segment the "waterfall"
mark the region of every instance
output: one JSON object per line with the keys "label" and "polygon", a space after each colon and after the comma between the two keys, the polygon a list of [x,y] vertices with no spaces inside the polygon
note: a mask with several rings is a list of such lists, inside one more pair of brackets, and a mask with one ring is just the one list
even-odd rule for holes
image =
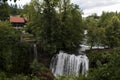
{"label": "waterfall", "polygon": [[55,56],[53,58],[50,65],[50,68],[52,72],[55,76],[67,75],[74,74],[77,76],[79,76],[80,73],[84,75],[87,75],[87,71],[89,67],[89,61],[86,55],[85,54],[76,56],[72,54],[72,55],[65,53],[61,51],[60,50],[59,54],[58,54]]}
{"label": "waterfall", "polygon": [[33,46],[34,50],[34,59],[37,60],[37,55],[38,57],[37,51],[37,47],[35,42]]}

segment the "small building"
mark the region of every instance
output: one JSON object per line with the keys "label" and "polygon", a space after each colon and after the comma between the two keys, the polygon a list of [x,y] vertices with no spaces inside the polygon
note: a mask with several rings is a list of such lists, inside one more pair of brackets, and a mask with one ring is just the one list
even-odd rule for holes
{"label": "small building", "polygon": [[26,19],[22,17],[10,16],[10,23],[11,23],[13,27],[17,28],[21,28],[24,27],[25,23],[26,25],[27,20]]}

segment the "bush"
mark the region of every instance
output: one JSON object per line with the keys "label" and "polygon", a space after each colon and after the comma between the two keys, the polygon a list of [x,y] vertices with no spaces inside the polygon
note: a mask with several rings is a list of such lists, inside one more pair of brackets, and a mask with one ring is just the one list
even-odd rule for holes
{"label": "bush", "polygon": [[[103,60],[109,59],[108,60],[108,61],[103,64],[102,63],[99,67],[99,65],[95,67],[90,69],[89,72],[88,79],[91,80],[119,80],[120,78],[119,73],[120,75],[120,67],[119,69],[120,65],[120,62],[119,64],[120,60],[120,48],[115,48],[117,49],[105,50],[100,52],[96,51],[94,51],[94,54],[89,54],[89,56],[88,57],[92,56],[90,55],[94,56],[92,60],[93,61],[94,61],[98,62],[95,60],[100,59],[100,63],[105,62]],[[89,58],[91,59],[93,57]],[[94,58],[97,57],[99,58]]]}
{"label": "bush", "polygon": [[11,76],[13,77],[9,77],[4,73],[6,72],[0,72],[0,80],[38,80],[40,79],[35,76],[30,76],[32,77],[28,76],[22,74],[16,75]]}
{"label": "bush", "polygon": [[70,75],[66,76],[65,75],[63,76],[59,76],[58,75],[57,80],[88,80],[87,77],[86,77],[82,75],[81,75],[78,77],[74,75]]}
{"label": "bush", "polygon": [[13,28],[9,22],[0,22],[0,64],[1,62],[0,66],[0,70],[3,71],[10,73],[27,73],[29,68],[29,62],[30,60],[29,57],[30,59],[29,54],[30,56],[29,51],[29,44],[24,42],[21,42],[20,38],[21,36],[21,34],[19,30]]}

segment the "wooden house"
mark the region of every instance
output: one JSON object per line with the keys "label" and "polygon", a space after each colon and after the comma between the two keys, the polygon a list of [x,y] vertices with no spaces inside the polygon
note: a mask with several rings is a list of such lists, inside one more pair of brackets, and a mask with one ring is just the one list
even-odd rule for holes
{"label": "wooden house", "polygon": [[17,28],[21,28],[24,27],[25,23],[26,25],[27,20],[26,19],[22,17],[10,16],[10,23],[11,23],[13,27]]}

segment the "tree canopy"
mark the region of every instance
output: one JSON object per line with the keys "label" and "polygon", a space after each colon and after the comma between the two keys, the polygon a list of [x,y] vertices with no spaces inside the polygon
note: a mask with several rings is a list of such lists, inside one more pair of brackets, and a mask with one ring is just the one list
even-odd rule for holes
{"label": "tree canopy", "polygon": [[[74,48],[72,47],[78,47],[82,40],[83,28],[82,18],[81,13],[82,13],[77,5],[71,4],[70,4],[69,0],[57,1],[48,1],[46,0],[40,3],[35,0],[33,0],[30,4],[30,5],[25,6],[25,10],[29,10],[29,13],[24,14],[27,15],[29,17],[30,21],[28,24],[29,30],[30,31],[34,34],[40,43],[43,48],[48,51],[51,50],[54,52],[64,49],[64,50],[68,49],[70,50]],[[57,4],[61,5],[63,6],[58,6]],[[34,16],[30,16],[34,14]],[[58,10],[55,9],[58,8]],[[54,5],[55,4],[57,5]]]}
{"label": "tree canopy", "polygon": [[2,21],[8,20],[9,14],[9,5],[6,3],[1,3],[0,1],[0,20],[4,20]]}

